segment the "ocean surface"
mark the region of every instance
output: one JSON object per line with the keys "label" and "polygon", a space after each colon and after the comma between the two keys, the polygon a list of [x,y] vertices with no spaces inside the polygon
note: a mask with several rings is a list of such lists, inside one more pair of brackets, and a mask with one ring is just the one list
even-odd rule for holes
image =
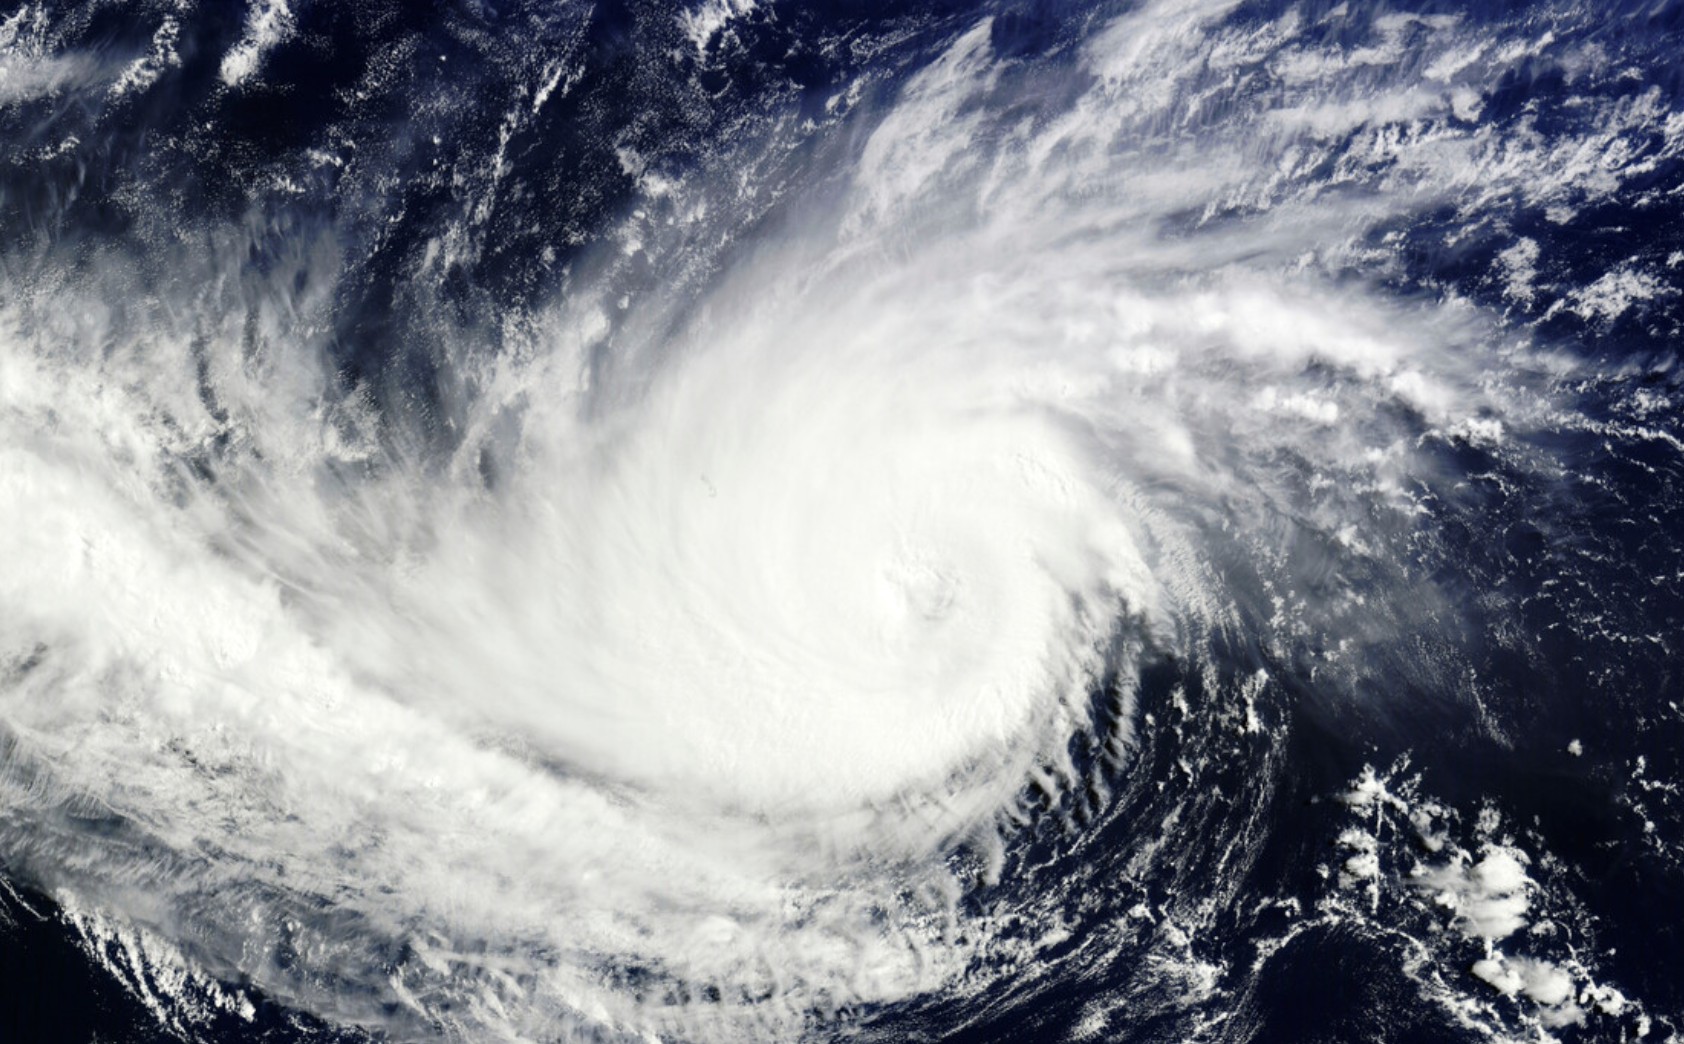
{"label": "ocean surface", "polygon": [[1684,1017],[1684,2],[836,2],[0,1],[0,1040],[46,1044],[992,1042],[1670,1041]]}

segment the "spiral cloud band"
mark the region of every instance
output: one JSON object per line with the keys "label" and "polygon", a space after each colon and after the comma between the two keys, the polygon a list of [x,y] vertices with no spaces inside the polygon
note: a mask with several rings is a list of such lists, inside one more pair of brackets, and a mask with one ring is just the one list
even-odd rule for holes
{"label": "spiral cloud band", "polygon": [[[454,178],[461,211],[406,254],[393,309],[414,308],[440,362],[431,395],[382,385],[335,355],[335,289],[359,263],[330,229],[209,219],[152,261],[95,245],[60,274],[0,273],[0,644],[0,862],[49,893],[147,994],[238,1016],[250,993],[402,1040],[799,1039],[859,1010],[962,986],[978,994],[1066,936],[968,906],[1034,808],[1095,808],[1144,729],[1131,699],[1142,670],[1245,640],[1313,648],[1315,678],[1359,689],[1361,651],[1397,635],[1458,627],[1439,579],[1410,565],[1445,443],[1491,447],[1562,409],[1553,381],[1575,365],[1512,338],[1491,311],[1448,294],[1406,298],[1354,277],[1391,220],[1505,193],[1560,193],[1507,151],[1452,132],[1473,118],[1449,60],[1470,50],[1453,19],[1385,22],[1365,58],[1293,44],[1295,23],[1229,21],[1233,3],[1140,4],[1087,33],[1051,72],[1011,55],[994,20],[953,27],[918,62],[871,89],[755,114],[684,165],[618,151],[636,196],[598,247],[572,260],[558,293],[485,321],[455,275],[486,251],[484,229],[510,200],[504,151],[572,87],[561,66],[525,69],[487,162]],[[220,92],[244,90],[293,23],[285,4],[269,4],[222,66]],[[1209,668],[1207,698],[1237,701],[1237,732],[1253,731],[1265,670],[1236,679]],[[704,59],[746,3],[675,22]],[[349,160],[314,159],[297,177],[338,177],[374,198],[393,189]],[[1262,97],[1238,89],[1250,67],[1271,68],[1281,89]],[[33,58],[31,83],[93,75]],[[1521,30],[1500,29],[1475,54],[1529,46]]]}

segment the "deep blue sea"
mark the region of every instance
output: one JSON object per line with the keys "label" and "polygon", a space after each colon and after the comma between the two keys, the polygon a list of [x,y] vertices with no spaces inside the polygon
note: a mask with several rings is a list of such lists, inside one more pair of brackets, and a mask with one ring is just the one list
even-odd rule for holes
{"label": "deep blue sea", "polygon": [[0,0],[0,1041],[24,1044],[1054,1042],[1671,1041],[1684,1021],[1684,2],[1047,2]]}

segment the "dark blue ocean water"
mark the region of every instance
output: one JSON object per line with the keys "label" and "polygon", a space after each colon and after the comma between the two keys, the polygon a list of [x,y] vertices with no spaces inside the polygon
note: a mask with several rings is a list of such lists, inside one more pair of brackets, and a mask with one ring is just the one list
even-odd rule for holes
{"label": "dark blue ocean water", "polygon": [[[531,404],[561,393],[554,374],[530,379],[493,423],[474,413],[547,338],[581,340],[587,418],[605,415],[662,364],[641,345],[696,342],[791,241],[820,288],[871,177],[893,189],[865,240],[910,288],[964,261],[906,261],[1010,213],[1031,269],[1126,240],[1126,258],[1047,277],[1070,301],[1124,282],[1197,312],[1205,279],[1245,283],[1252,303],[1318,295],[1306,313],[1416,331],[1383,367],[1341,332],[1301,356],[1233,350],[1277,313],[1233,304],[1234,327],[1157,325],[1198,465],[1132,471],[1159,414],[1077,412],[1141,509],[1172,520],[1201,563],[1178,574],[1172,623],[1158,632],[1115,627],[1064,758],[1018,785],[997,846],[968,833],[931,857],[957,884],[942,942],[970,955],[909,993],[837,980],[796,992],[786,1021],[713,1017],[731,982],[689,980],[652,949],[567,951],[568,923],[486,932],[458,949],[573,969],[662,1012],[661,1039],[1440,1041],[1673,1039],[1684,1012],[1684,680],[1684,372],[1684,4],[1101,4],[191,3],[41,3],[0,7],[0,347],[9,449],[86,476],[78,426],[116,411],[144,419],[87,437],[144,488],[151,529],[274,580],[281,604],[362,604],[299,578],[337,575],[339,559],[275,537],[289,526],[250,476],[297,472],[375,546],[406,520],[362,488],[458,486],[491,503],[524,487]],[[0,585],[0,1039],[39,1042],[633,1039],[642,1029],[568,1011],[506,965],[539,1014],[498,1019],[455,964],[415,999],[390,984],[424,965],[434,901],[412,903],[376,869],[337,892],[310,875],[317,860],[427,860],[372,811],[331,855],[251,827],[286,760],[257,753],[252,777],[216,765],[131,691],[175,684],[165,669],[77,668],[79,614],[102,620],[143,581],[89,566],[92,577]],[[278,462],[251,401],[316,419],[360,451]],[[124,776],[135,749],[169,761],[244,812],[165,798],[156,779]],[[950,106],[923,106],[933,75],[975,31],[970,88]],[[18,470],[0,524],[15,535],[58,524],[28,508],[48,472]],[[292,927],[241,935],[238,895],[272,896]],[[918,315],[911,290],[836,305],[826,321],[866,324],[871,307]],[[596,299],[612,302],[588,339],[543,317]],[[957,150],[883,153],[885,134],[923,143],[962,126]],[[560,747],[528,759],[559,778],[594,778]],[[1519,896],[1518,927],[1480,929],[1479,910]],[[38,625],[39,584],[61,584],[73,607]],[[389,555],[426,558],[449,538],[439,529]],[[310,825],[312,790],[300,783],[283,818]],[[1401,373],[1451,388],[1444,414]],[[1107,140],[1056,131],[1113,115]],[[67,723],[39,710],[58,701],[95,708]],[[1527,883],[1502,887],[1498,858],[1518,860]],[[373,638],[346,675],[377,675]],[[301,391],[287,359],[327,376]],[[1053,340],[1057,311],[1022,313]],[[217,981],[251,1007],[204,1000]],[[1267,385],[1271,413],[1241,421]],[[211,626],[185,615],[157,633]]]}

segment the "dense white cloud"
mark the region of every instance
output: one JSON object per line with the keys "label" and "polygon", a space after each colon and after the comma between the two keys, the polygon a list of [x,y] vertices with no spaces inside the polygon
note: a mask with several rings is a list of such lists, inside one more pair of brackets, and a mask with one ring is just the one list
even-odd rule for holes
{"label": "dense white cloud", "polygon": [[[1123,748],[1130,719],[1094,721],[1088,700],[1107,667],[1129,674],[1143,649],[1182,650],[1235,618],[1235,580],[1294,538],[1324,542],[1329,562],[1364,561],[1409,538],[1423,429],[1496,446],[1512,427],[1492,318],[1455,299],[1408,305],[1326,275],[1316,251],[1348,257],[1372,219],[1413,213],[1481,176],[1521,183],[1472,138],[1383,136],[1380,125],[1478,114],[1448,94],[1501,49],[1436,21],[1422,72],[1321,99],[1328,78],[1398,63],[1397,48],[1318,57],[1287,46],[1292,27],[1222,28],[1228,4],[1155,4],[1130,12],[1086,43],[1066,110],[1005,125],[995,113],[1030,95],[978,23],[904,87],[860,149],[835,211],[791,224],[689,298],[635,303],[611,278],[531,317],[522,350],[472,368],[448,417],[461,444],[445,461],[384,446],[370,402],[336,395],[323,350],[325,299],[183,275],[179,299],[128,302],[123,260],[93,256],[88,279],[0,303],[0,606],[0,719],[17,749],[0,795],[30,826],[5,855],[101,930],[139,942],[190,935],[207,970],[342,1017],[534,1036],[558,1021],[699,1039],[788,1038],[822,1005],[895,1000],[957,980],[983,933],[959,941],[955,853],[963,843],[990,851],[1029,779],[1069,779],[1072,740]],[[1511,852],[1423,872],[1472,935],[1499,941],[1526,924],[1528,877]],[[1292,174],[1329,136],[1364,133],[1411,175],[1352,205]],[[1311,92],[1208,137],[1164,135],[1219,118],[1207,74],[1253,61]],[[238,87],[292,28],[288,6],[256,4],[220,75]],[[743,186],[704,174],[658,181],[673,212],[708,214]],[[1474,972],[1503,992],[1561,1004],[1550,969],[1497,959]],[[1333,576],[1325,595],[1281,585],[1332,627],[1365,604]],[[1347,834],[1346,875],[1373,883],[1381,871],[1372,836]],[[749,4],[710,4],[688,23],[700,49]],[[57,66],[10,57],[17,92],[46,90]],[[628,233],[625,253],[660,257],[678,228]],[[1535,251],[1507,258],[1512,297],[1531,294]],[[123,823],[113,836],[79,832],[72,807]],[[332,258],[307,261],[312,288],[333,285]],[[184,461],[214,458],[215,482],[192,481]],[[333,975],[362,982],[361,999],[330,996]]]}

